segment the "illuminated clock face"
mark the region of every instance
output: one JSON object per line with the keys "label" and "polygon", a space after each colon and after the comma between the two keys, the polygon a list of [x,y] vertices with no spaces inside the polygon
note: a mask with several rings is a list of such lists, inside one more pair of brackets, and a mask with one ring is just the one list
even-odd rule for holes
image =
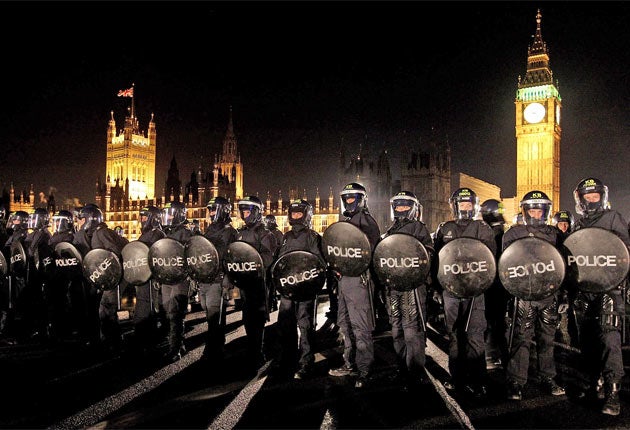
{"label": "illuminated clock face", "polygon": [[524,111],[524,117],[527,122],[532,123],[538,123],[544,118],[545,114],[545,108],[542,104],[538,103],[532,103],[527,105]]}

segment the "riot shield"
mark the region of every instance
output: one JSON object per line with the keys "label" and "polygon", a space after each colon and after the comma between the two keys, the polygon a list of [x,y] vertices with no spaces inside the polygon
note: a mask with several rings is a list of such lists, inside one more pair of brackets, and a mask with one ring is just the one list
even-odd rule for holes
{"label": "riot shield", "polygon": [[424,246],[418,239],[411,235],[403,233],[395,233],[381,240],[375,248],[372,259],[375,274],[381,284],[397,291],[409,291],[419,286],[425,281],[430,268],[429,254]]}
{"label": "riot shield", "polygon": [[526,237],[513,241],[502,253],[498,265],[498,272],[501,283],[508,292],[514,296],[526,301],[543,299],[558,291],[565,276],[565,263],[562,255],[556,247],[544,239],[533,237]]}
{"label": "riot shield", "polygon": [[21,242],[17,241],[10,244],[10,269],[11,273],[17,276],[22,277],[26,277],[27,267],[26,253],[23,246]]}
{"label": "riot shield", "polygon": [[441,285],[455,296],[461,298],[472,298],[484,293],[486,289],[490,287],[496,276],[496,264],[494,256],[490,248],[481,241],[474,238],[456,238],[447,243],[439,252],[437,278]]}
{"label": "riot shield", "polygon": [[149,248],[145,243],[136,240],[130,242],[124,246],[121,252],[123,263],[123,277],[129,284],[135,286],[142,285],[148,282],[152,275],[148,260]]}
{"label": "riot shield", "polygon": [[6,276],[8,272],[8,268],[5,256],[4,255],[1,251],[0,253],[0,276]]}
{"label": "riot shield", "polygon": [[367,237],[359,228],[349,222],[341,221],[332,224],[324,231],[322,239],[323,241],[323,253],[325,259],[333,269],[345,276],[358,276],[367,270],[371,262],[372,256],[372,251],[371,246]]}
{"label": "riot shield", "polygon": [[83,261],[80,253],[72,243],[66,242],[61,242],[56,244],[54,252],[54,261],[56,273],[65,279],[70,280],[79,280],[83,275],[83,271],[82,267]]}
{"label": "riot shield", "polygon": [[576,284],[581,291],[589,293],[599,293],[608,291],[621,284],[628,275],[630,264],[629,251],[623,241],[611,231],[596,227],[591,227],[578,230],[570,234],[564,241],[564,246],[567,257],[567,279]]}
{"label": "riot shield", "polygon": [[265,270],[262,258],[256,249],[249,244],[243,241],[235,241],[230,244],[227,249],[225,259],[226,272],[229,280],[236,286],[246,291],[250,288],[262,285],[265,275]]}
{"label": "riot shield", "polygon": [[175,239],[166,237],[158,240],[150,247],[148,255],[149,261],[149,266],[152,274],[157,281],[167,284],[174,284],[183,281],[187,275],[186,261],[184,249],[184,245]]}
{"label": "riot shield", "polygon": [[326,264],[317,256],[307,251],[296,250],[287,253],[281,256],[273,265],[271,271],[272,280],[276,289],[282,296],[296,301],[313,300],[325,284],[326,278]]}
{"label": "riot shield", "polygon": [[185,245],[185,254],[188,271],[191,278],[199,282],[211,282],[216,276],[219,270],[219,259],[218,252],[212,242],[205,237],[200,235],[195,235],[190,238]]}
{"label": "riot shield", "polygon": [[37,251],[35,257],[36,267],[43,275],[47,279],[51,279],[55,277],[56,272],[56,268],[54,260],[54,250],[51,246],[47,246],[42,248],[42,252]]}
{"label": "riot shield", "polygon": [[83,260],[83,276],[93,285],[104,290],[111,290],[117,287],[122,277],[122,267],[118,257],[111,251],[103,249],[93,249],[88,252]]}

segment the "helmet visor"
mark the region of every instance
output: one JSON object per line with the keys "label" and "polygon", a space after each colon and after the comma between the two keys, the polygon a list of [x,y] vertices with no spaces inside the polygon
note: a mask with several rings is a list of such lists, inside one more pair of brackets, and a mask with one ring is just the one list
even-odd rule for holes
{"label": "helmet visor", "polygon": [[165,226],[174,226],[179,224],[183,222],[181,211],[176,207],[170,207],[164,209],[163,216],[163,221]]}
{"label": "helmet visor", "polygon": [[400,198],[398,199],[392,199],[391,205],[392,209],[393,218],[405,218],[413,220],[417,214],[417,201],[415,200],[404,198]]}
{"label": "helmet visor", "polygon": [[261,220],[262,214],[262,207],[258,204],[254,202],[247,201],[243,201],[238,203],[239,211],[241,217],[247,225],[252,225],[256,223]]}

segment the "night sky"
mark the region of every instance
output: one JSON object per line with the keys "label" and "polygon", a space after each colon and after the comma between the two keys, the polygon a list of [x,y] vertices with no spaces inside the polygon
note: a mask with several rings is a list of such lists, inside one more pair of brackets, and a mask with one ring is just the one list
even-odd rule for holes
{"label": "night sky", "polygon": [[417,148],[432,128],[447,136],[452,148],[452,168],[502,187],[502,197],[514,197],[516,177],[515,99],[518,77],[526,73],[527,48],[536,29],[536,9],[542,9],[542,35],[550,53],[550,64],[562,98],[561,208],[574,211],[572,189],[584,176],[597,176],[609,186],[612,206],[630,219],[630,49],[630,4],[626,2],[272,2],[49,2],[0,2],[0,32],[3,42],[3,113],[0,120],[0,184],[7,188],[12,181],[18,191],[34,186],[35,194],[54,192],[58,203],[93,201],[96,177],[104,178],[106,130],[112,109],[120,130],[131,99],[115,96],[135,82],[136,113],[143,131],[154,112],[157,131],[157,194],[161,196],[170,160],[175,157],[184,184],[200,163],[208,170],[216,154],[220,153],[230,105],[244,169],[245,193],[288,197],[288,188],[306,189],[310,199],[318,186],[323,197],[340,190],[335,174],[342,142],[348,155],[374,156],[384,148],[390,153],[394,177],[398,179],[401,149],[410,145]]}

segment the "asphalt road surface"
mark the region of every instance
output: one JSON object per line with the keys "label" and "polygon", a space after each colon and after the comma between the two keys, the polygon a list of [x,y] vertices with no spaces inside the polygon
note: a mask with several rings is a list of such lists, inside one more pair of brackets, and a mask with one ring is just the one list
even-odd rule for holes
{"label": "asphalt road surface", "polygon": [[[153,355],[141,356],[128,351],[113,355],[91,353],[78,343],[69,341],[52,345],[33,343],[0,346],[1,428],[110,429],[132,428],[189,429],[222,429],[241,428],[272,429],[401,428],[464,429],[561,429],[620,429],[630,427],[630,401],[626,376],[621,393],[622,413],[616,417],[601,414],[598,406],[577,400],[576,393],[585,380],[576,368],[580,352],[558,342],[556,349],[559,377],[567,388],[567,395],[555,397],[542,392],[530,370],[530,381],[524,389],[522,402],[505,400],[504,386],[505,376],[503,369],[489,370],[488,399],[484,402],[450,393],[442,384],[448,377],[445,338],[437,328],[430,326],[427,354],[428,383],[405,390],[395,375],[395,359],[389,330],[375,333],[376,362],[374,376],[367,388],[360,391],[355,389],[352,377],[332,377],[327,375],[328,369],[342,364],[341,341],[337,327],[324,315],[328,309],[327,296],[320,296],[317,323],[317,349],[315,375],[308,380],[298,380],[271,372],[274,363],[271,358],[255,373],[247,370],[245,352],[245,335],[240,312],[229,306],[225,365],[220,369],[210,368],[200,360],[206,326],[202,312],[193,309],[186,318],[186,345],[189,352],[178,362],[166,365],[159,356],[167,349],[164,342]],[[273,312],[265,333],[268,355],[273,356],[277,312]],[[127,339],[131,339],[130,324],[123,322]],[[624,349],[626,364],[628,350]]]}

